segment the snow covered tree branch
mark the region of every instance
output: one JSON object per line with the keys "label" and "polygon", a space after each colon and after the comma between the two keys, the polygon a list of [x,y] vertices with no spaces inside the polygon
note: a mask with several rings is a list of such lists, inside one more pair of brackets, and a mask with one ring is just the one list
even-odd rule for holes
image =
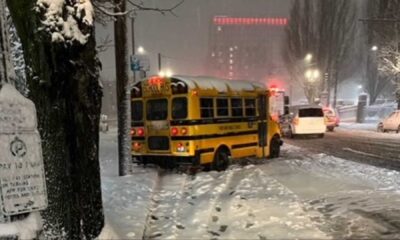
{"label": "snow covered tree branch", "polygon": [[104,0],[97,0],[93,2],[93,3],[95,10],[106,16],[114,18],[115,17],[127,15],[134,14],[134,16],[137,11],[153,11],[158,12],[162,14],[171,13],[169,14],[175,15],[174,10],[184,3],[184,0],[182,0],[174,5],[168,8],[150,7],[145,6],[143,2],[139,3],[137,3],[132,0],[127,0],[127,4],[128,2],[130,6],[131,7],[123,11],[115,11],[115,9],[119,7],[114,3],[110,1]]}
{"label": "snow covered tree branch", "polygon": [[89,32],[87,27],[93,26],[94,12],[93,6],[90,0],[67,1],[63,0],[37,0],[35,10],[41,14],[43,27],[42,29],[50,33],[53,42],[66,42],[68,43],[76,41],[84,45],[87,41]]}

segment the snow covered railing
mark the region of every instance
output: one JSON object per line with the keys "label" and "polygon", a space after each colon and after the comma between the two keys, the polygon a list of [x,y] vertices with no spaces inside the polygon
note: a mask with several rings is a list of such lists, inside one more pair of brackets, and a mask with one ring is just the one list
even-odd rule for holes
{"label": "snow covered railing", "polygon": [[356,121],[357,111],[357,105],[352,105],[350,106],[344,106],[340,107],[337,109],[340,117],[340,120],[343,122],[354,122]]}

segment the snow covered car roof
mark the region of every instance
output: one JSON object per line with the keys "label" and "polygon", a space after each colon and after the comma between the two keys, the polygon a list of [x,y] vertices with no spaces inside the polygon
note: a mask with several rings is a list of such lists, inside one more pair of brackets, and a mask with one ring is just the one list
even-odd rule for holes
{"label": "snow covered car roof", "polygon": [[191,89],[201,88],[202,89],[213,89],[219,92],[238,91],[253,91],[257,89],[265,89],[265,86],[259,83],[247,81],[229,80],[215,78],[211,77],[197,76],[196,77],[190,76],[173,76],[172,79],[176,79],[182,81],[187,84],[188,88]]}

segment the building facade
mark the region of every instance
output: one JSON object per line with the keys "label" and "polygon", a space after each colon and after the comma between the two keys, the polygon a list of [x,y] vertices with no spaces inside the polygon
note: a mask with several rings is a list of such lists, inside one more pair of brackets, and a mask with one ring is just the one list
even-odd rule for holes
{"label": "building facade", "polygon": [[274,78],[283,78],[284,72],[283,64],[281,56],[281,44],[284,39],[284,28],[288,23],[288,19],[281,17],[237,17],[217,16],[212,19],[210,26],[209,44],[206,68],[209,75],[227,79],[234,79],[247,80],[267,83]]}

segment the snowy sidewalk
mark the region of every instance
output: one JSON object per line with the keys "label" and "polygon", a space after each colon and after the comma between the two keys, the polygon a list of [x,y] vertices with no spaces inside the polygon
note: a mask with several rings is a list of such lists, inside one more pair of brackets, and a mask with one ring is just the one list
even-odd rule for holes
{"label": "snowy sidewalk", "polygon": [[339,130],[346,129],[356,130],[371,131],[376,131],[377,129],[377,123],[354,123],[342,122],[338,128],[336,129],[341,129]]}

